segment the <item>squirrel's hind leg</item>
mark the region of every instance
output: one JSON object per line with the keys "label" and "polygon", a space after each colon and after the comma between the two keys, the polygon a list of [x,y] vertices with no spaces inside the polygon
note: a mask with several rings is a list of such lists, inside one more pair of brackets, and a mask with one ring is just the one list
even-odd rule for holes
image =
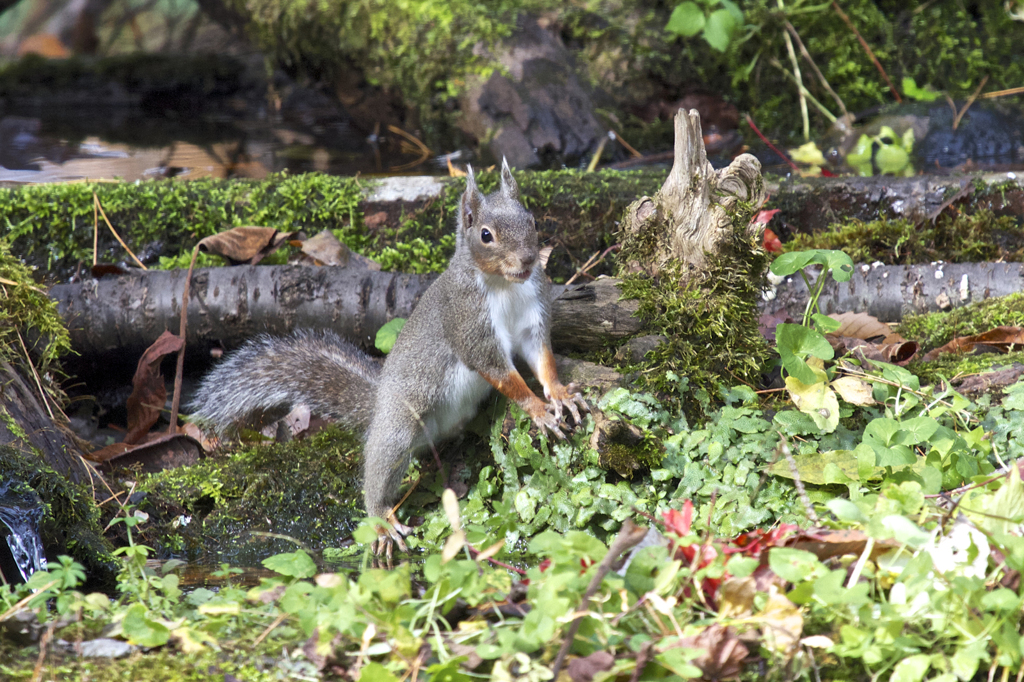
{"label": "squirrel's hind leg", "polygon": [[366,511],[368,516],[382,518],[390,524],[390,528],[381,528],[375,553],[391,553],[392,543],[397,544],[402,550],[407,549],[402,538],[411,532],[411,528],[400,523],[392,513],[391,507],[398,500],[401,483],[409,467],[420,426],[417,421],[393,414],[388,416],[379,404],[378,409],[368,431],[364,454],[364,487]]}

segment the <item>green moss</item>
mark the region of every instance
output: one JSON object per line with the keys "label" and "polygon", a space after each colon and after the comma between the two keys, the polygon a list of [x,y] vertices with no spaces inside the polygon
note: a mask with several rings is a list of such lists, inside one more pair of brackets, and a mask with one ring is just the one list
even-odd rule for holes
{"label": "green moss", "polygon": [[[358,479],[361,444],[357,437],[332,428],[305,440],[278,445],[254,447],[207,459],[197,464],[142,477],[138,488],[148,494],[144,509],[151,512],[156,523],[147,531],[155,536],[147,539],[175,552],[183,550],[190,556],[219,556],[235,565],[253,564],[274,552],[293,551],[295,545],[279,536],[294,538],[313,548],[342,545],[362,515],[362,489]],[[192,520],[182,525],[182,514]]]}
{"label": "green moss", "polygon": [[624,370],[639,373],[639,384],[681,400],[688,414],[708,416],[713,398],[725,387],[737,384],[758,385],[771,356],[771,350],[756,325],[763,278],[768,266],[767,254],[746,231],[746,220],[737,220],[730,239],[725,241],[720,252],[709,259],[706,278],[685,277],[679,265],[672,263],[655,278],[640,273],[623,276],[623,297],[638,299],[640,306],[637,314],[646,322],[645,334],[658,333],[667,340],[648,354],[642,363]]}
{"label": "green moss", "polygon": [[9,240],[0,238],[0,358],[20,364],[26,361],[23,355],[23,343],[33,351],[33,361],[40,374],[45,374],[54,368],[58,358],[70,350],[69,336],[55,303],[41,290],[34,286],[32,271],[12,255]]}
{"label": "green moss", "polygon": [[958,377],[963,377],[987,372],[1017,363],[1024,363],[1024,350],[1010,353],[952,354],[945,354],[930,362],[912,362],[908,368],[921,379],[922,384],[935,384]]}
{"label": "green moss", "polygon": [[[0,211],[8,222],[13,251],[30,264],[51,270],[64,278],[92,259],[95,193],[115,229],[136,254],[148,251],[173,257],[190,251],[199,239],[234,226],[255,225],[274,227],[283,231],[304,230],[311,235],[324,229],[336,229],[353,249],[373,251],[359,221],[352,220],[362,194],[358,180],[317,174],[289,175],[280,174],[262,181],[205,179],[185,182],[156,180],[138,183],[82,183],[37,185],[18,188],[0,188]],[[100,219],[99,246],[100,262],[128,262],[129,258]]]}
{"label": "green moss", "polygon": [[[248,643],[237,646],[225,637],[216,649],[207,647],[184,655],[177,647],[167,646],[119,659],[103,658],[83,658],[53,646],[47,649],[42,679],[69,682],[96,680],[145,680],[149,682],[206,682],[211,679],[236,679],[248,682],[271,682],[279,680],[290,670],[297,676],[309,676],[313,669],[310,664],[282,657],[279,638],[272,633],[268,643],[254,651]],[[40,653],[37,645],[23,646],[5,638],[0,640],[0,677],[10,682],[27,682],[38,678],[33,674]],[[285,630],[293,637],[285,641],[291,645],[295,632],[293,628],[285,626]],[[259,636],[259,629],[244,633],[253,639]]]}
{"label": "green moss", "polygon": [[107,588],[114,584],[114,561],[109,544],[103,536],[99,510],[90,491],[84,486],[74,484],[45,464],[39,456],[7,445],[0,445],[0,484],[12,482],[17,486],[26,486],[35,491],[44,503],[44,514],[40,523],[40,534],[48,556],[54,558],[58,553],[70,555],[86,567],[91,578]]}
{"label": "green moss", "polygon": [[924,351],[939,347],[956,337],[978,334],[998,326],[1024,326],[1024,294],[1016,293],[1004,297],[994,298],[976,302],[949,311],[907,316],[897,327],[896,331],[907,338],[918,342]]}
{"label": "green moss", "polygon": [[785,245],[785,251],[799,251],[811,249],[833,249],[845,251],[856,262],[868,263],[879,261],[886,264],[915,264],[935,261],[960,262],[999,261],[1019,262],[1024,254],[1024,229],[1016,218],[1009,216],[996,216],[991,210],[982,208],[969,213],[943,214],[933,223],[926,221],[922,224],[905,219],[884,219],[868,222],[853,220],[835,225],[830,231],[813,234],[800,234]]}

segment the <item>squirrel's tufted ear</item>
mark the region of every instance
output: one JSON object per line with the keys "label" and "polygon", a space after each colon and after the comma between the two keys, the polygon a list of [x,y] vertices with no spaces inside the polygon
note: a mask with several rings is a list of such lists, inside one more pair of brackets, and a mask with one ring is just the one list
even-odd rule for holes
{"label": "squirrel's tufted ear", "polygon": [[501,190],[502,194],[514,200],[518,200],[519,194],[518,186],[513,176],[507,163],[507,159],[503,157],[501,173]]}
{"label": "squirrel's tufted ear", "polygon": [[467,165],[466,188],[460,202],[460,221],[461,225],[465,230],[473,227],[474,217],[478,215],[480,205],[483,200],[483,197],[476,183],[474,172],[471,165]]}

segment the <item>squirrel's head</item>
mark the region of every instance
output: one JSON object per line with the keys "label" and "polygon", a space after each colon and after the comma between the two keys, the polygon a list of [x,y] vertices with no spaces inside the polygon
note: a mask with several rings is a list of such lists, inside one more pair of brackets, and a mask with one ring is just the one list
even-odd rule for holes
{"label": "squirrel's head", "polygon": [[530,278],[534,268],[540,267],[538,240],[534,218],[519,201],[518,187],[504,158],[499,191],[485,196],[478,189],[472,167],[468,169],[466,189],[461,199],[458,223],[457,248],[467,248],[478,268],[486,274],[499,275],[511,282],[521,283]]}

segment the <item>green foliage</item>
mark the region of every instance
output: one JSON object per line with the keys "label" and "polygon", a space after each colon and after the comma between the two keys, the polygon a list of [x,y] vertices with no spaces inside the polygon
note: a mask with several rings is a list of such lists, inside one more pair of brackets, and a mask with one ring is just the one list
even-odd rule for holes
{"label": "green foliage", "polygon": [[24,350],[27,346],[31,353],[33,365],[40,374],[45,375],[56,367],[56,362],[60,356],[70,351],[70,338],[55,304],[43,291],[35,286],[31,270],[11,253],[9,237],[0,238],[0,358],[25,366],[28,360],[25,356]]}
{"label": "green foliage", "polygon": [[809,249],[840,249],[850,255],[854,262],[866,263],[879,262],[892,265],[926,263],[941,260],[948,262],[972,262],[995,261],[1020,262],[1024,253],[1024,228],[1014,216],[997,216],[987,207],[954,213],[944,212],[934,222],[926,221],[922,224],[905,218],[893,219],[886,218],[868,222],[853,220],[837,224],[827,231],[813,234],[799,234],[785,244],[786,251],[803,251]]}
{"label": "green foliage", "polygon": [[693,37],[700,33],[710,46],[720,52],[725,52],[744,21],[743,14],[737,4],[728,0],[702,0],[703,7],[690,0],[686,0],[675,7],[665,27],[666,31],[684,37]]}

